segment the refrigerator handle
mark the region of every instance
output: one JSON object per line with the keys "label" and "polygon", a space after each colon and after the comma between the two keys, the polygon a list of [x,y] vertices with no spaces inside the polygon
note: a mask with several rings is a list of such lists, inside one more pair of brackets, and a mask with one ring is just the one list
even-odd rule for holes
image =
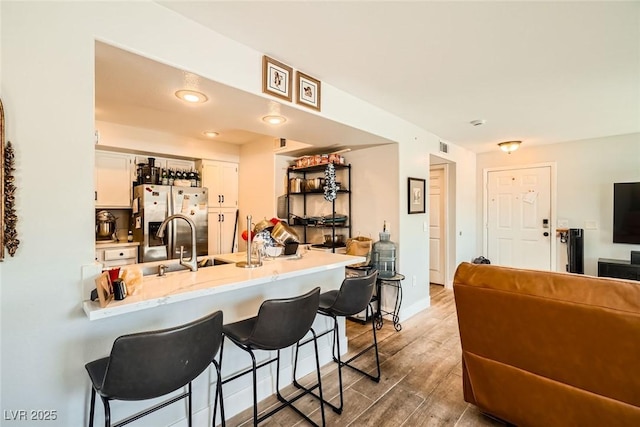
{"label": "refrigerator handle", "polygon": [[[175,232],[174,221],[172,221],[167,224],[167,234],[168,238],[167,245],[167,260],[173,259],[173,256],[175,252]],[[167,201],[166,218],[174,214],[174,210],[173,205],[174,201],[173,192],[173,187],[167,193]]]}

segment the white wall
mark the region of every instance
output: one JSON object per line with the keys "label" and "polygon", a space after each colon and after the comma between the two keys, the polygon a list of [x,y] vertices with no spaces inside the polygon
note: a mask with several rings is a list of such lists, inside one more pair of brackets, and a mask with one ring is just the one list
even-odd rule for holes
{"label": "white wall", "polygon": [[[93,200],[94,144],[94,44],[97,39],[261,96],[260,52],[254,51],[188,20],[152,2],[0,2],[0,15],[2,79],[0,87],[6,115],[7,138],[15,144],[18,226],[20,245],[17,255],[1,264],[1,377],[2,410],[39,409],[57,410],[57,420],[47,423],[52,426],[76,426],[85,424],[90,384],[83,367],[86,362],[107,354],[114,339],[121,334],[172,325],[190,320],[208,311],[205,303],[162,308],[90,323],[81,310],[81,268],[94,260],[94,204]],[[403,273],[417,277],[416,291],[410,292],[417,306],[428,304],[428,236],[422,232],[421,215],[406,216],[406,176],[428,177],[428,155],[437,150],[437,140],[433,135],[347,94],[323,82],[323,116],[360,128],[398,142],[399,165],[397,190],[400,202],[396,207],[399,223],[395,228]],[[184,416],[178,405],[149,420],[153,425],[168,425]],[[457,224],[473,223],[473,215],[459,210]],[[452,149],[451,160],[466,162],[470,155]],[[206,396],[197,395],[196,410],[206,409]],[[5,421],[3,426],[25,425],[23,421]],[[469,189],[460,202],[472,199],[473,189]]]}
{"label": "white wall", "polygon": [[[533,147],[527,147],[524,142],[520,149],[509,155],[499,151],[477,155],[477,193],[482,194],[482,174],[484,169],[488,168],[508,166],[523,166],[536,163],[555,162],[557,169],[557,219],[567,219],[570,228],[585,228],[584,250],[585,274],[597,275],[597,258],[630,259],[630,250],[640,250],[640,245],[620,244],[612,244],[612,212],[613,182],[640,181],[640,133],[617,136],[577,141]],[[476,248],[478,254],[482,254],[482,197],[479,195],[477,203],[478,244]],[[566,245],[562,244],[556,239],[558,260],[557,271],[565,271],[566,259]],[[597,229],[586,229],[585,221],[597,221]]]}
{"label": "white wall", "polygon": [[95,148],[103,148],[107,147],[126,152],[136,152],[192,159],[204,159],[224,161],[236,163],[239,161],[240,149],[239,145],[212,140],[206,141],[178,136],[170,133],[101,121],[96,121],[95,125],[100,134],[100,140]]}
{"label": "white wall", "polygon": [[[273,138],[267,137],[262,140],[242,145],[240,151],[240,161],[242,166],[239,172],[239,188],[241,189],[239,199],[239,215],[238,234],[241,235],[243,231],[247,229],[247,215],[251,215],[253,225],[264,219],[270,219],[276,216],[276,204],[273,196],[276,191],[275,162]],[[238,241],[240,251],[246,250],[246,242],[240,237]]]}

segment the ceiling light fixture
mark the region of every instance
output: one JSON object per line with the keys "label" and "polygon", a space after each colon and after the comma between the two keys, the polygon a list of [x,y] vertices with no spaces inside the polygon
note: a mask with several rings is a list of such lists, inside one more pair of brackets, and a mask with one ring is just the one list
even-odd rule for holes
{"label": "ceiling light fixture", "polygon": [[208,100],[207,96],[200,92],[195,91],[191,90],[179,90],[175,92],[176,97],[190,103],[203,103]]}
{"label": "ceiling light fixture", "polygon": [[268,108],[269,109],[268,114],[262,117],[262,120],[267,123],[273,125],[279,125],[287,121],[286,117],[282,116],[280,113],[280,104],[270,100]]}
{"label": "ceiling light fixture", "polygon": [[218,132],[212,131],[206,131],[202,133],[209,138],[214,138],[218,136],[219,134]]}
{"label": "ceiling light fixture", "polygon": [[522,141],[518,141],[516,140],[514,141],[507,141],[499,143],[498,145],[502,151],[506,152],[509,154],[514,151],[518,149]]}
{"label": "ceiling light fixture", "polygon": [[478,120],[474,120],[470,121],[470,124],[474,126],[478,126],[482,125],[487,122],[486,121],[485,119],[476,119]]}

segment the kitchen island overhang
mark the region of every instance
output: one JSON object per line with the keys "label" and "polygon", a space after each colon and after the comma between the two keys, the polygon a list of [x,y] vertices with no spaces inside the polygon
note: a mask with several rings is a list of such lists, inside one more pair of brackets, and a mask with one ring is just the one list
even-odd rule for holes
{"label": "kitchen island overhang", "polygon": [[[83,310],[90,320],[97,320],[209,296],[217,295],[221,296],[247,289],[268,291],[261,294],[271,297],[290,297],[292,291],[307,291],[315,285],[320,287],[322,292],[338,288],[340,284],[334,279],[329,280],[320,273],[335,270],[341,271],[344,278],[344,268],[349,265],[365,261],[364,257],[345,255],[319,251],[310,251],[299,257],[279,257],[264,261],[262,266],[250,269],[238,268],[234,263],[246,259],[246,253],[215,255],[214,259],[228,263],[201,269],[196,272],[186,271],[171,272],[161,277],[157,275],[144,276],[141,284],[137,285],[134,293],[119,301],[112,300],[106,307],[101,307],[97,301],[83,300]],[[286,282],[294,281],[303,277],[306,279],[300,281],[301,288],[285,286]],[[241,320],[231,313],[225,314],[225,323]],[[255,294],[250,300],[256,302]],[[312,275],[318,278],[309,280]]]}

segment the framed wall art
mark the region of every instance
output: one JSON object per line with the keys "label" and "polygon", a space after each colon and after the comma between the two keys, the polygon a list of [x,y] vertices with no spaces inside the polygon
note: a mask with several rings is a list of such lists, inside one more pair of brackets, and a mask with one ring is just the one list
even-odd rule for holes
{"label": "framed wall art", "polygon": [[267,56],[263,56],[263,92],[268,94],[292,102],[292,87],[293,69],[286,65]]}
{"label": "framed wall art", "polygon": [[425,191],[426,181],[425,179],[413,178],[409,177],[408,180],[408,214],[417,214],[426,212],[426,208]]}
{"label": "framed wall art", "polygon": [[296,74],[296,84],[297,90],[296,99],[296,103],[320,111],[321,107],[321,82],[318,80],[298,71]]}

